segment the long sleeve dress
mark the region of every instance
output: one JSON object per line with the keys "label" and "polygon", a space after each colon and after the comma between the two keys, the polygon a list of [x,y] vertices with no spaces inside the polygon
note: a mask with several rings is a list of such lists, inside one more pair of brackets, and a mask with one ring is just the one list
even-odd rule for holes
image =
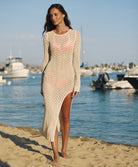
{"label": "long sleeve dress", "polygon": [[53,31],[50,31],[44,34],[44,57],[42,69],[42,73],[41,90],[43,93],[44,100],[45,106],[44,116],[43,123],[41,131],[46,138],[52,142],[54,141],[55,131],[57,126],[59,132],[61,129],[62,124],[61,113],[61,107],[64,100],[66,96],[70,93],[74,91],[80,91],[80,40],[80,36],[79,32],[71,29],[69,31],[63,34],[57,34]]}

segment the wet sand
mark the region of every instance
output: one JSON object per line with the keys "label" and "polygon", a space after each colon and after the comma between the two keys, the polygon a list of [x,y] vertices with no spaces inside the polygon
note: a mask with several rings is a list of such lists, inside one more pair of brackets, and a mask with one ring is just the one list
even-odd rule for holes
{"label": "wet sand", "polygon": [[[21,127],[15,128],[0,124],[0,167],[51,167],[50,162],[52,161],[53,155],[51,148],[51,145],[49,141],[45,139],[45,137],[40,134],[39,130],[34,129],[27,127]],[[68,155],[72,158],[68,159],[60,158],[60,162],[58,166],[61,167],[138,167],[138,146],[131,146],[119,144],[111,144],[90,138],[71,138],[70,136],[68,146]],[[61,149],[61,138],[59,138],[59,152]]]}

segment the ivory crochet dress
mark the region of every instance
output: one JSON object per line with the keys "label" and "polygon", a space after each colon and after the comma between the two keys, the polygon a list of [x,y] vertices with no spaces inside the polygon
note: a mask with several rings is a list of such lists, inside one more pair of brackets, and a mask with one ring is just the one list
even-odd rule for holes
{"label": "ivory crochet dress", "polygon": [[70,93],[74,91],[78,91],[79,93],[80,87],[80,58],[79,60],[80,52],[80,35],[77,31],[70,29],[69,31],[63,34],[57,34],[53,31],[50,31],[44,34],[44,57],[42,69],[43,72],[41,86],[41,91],[43,92],[45,107],[44,117],[43,121],[43,125],[41,131],[45,137],[51,141],[52,142],[54,141],[55,131],[57,126],[59,132],[61,130],[62,122],[60,113],[62,104],[66,96]]}

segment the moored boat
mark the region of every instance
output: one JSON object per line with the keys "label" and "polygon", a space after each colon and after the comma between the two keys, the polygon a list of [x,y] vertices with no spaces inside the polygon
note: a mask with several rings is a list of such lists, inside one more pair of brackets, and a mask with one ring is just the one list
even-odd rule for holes
{"label": "moored boat", "polygon": [[129,76],[131,77],[126,77],[126,80],[136,89],[138,89],[138,75],[137,77],[133,77]]}
{"label": "moored boat", "polygon": [[131,89],[133,88],[131,84],[126,80],[124,79],[123,74],[121,77],[120,75],[118,76],[122,78],[120,80],[120,78],[117,80],[110,79],[109,75],[107,74],[109,73],[100,73],[100,74],[97,81],[92,81],[90,85],[92,88],[99,89],[128,89],[132,88]]}
{"label": "moored boat", "polygon": [[134,68],[130,70],[125,74],[124,78],[136,89],[138,89],[138,68]]}
{"label": "moored boat", "polygon": [[0,70],[0,75],[4,76],[2,77],[5,78],[27,78],[29,75],[29,71],[27,68],[26,70],[22,62],[22,58],[17,57],[13,58],[14,57],[10,57],[8,58],[9,62],[10,63],[8,63],[3,67],[4,68]]}

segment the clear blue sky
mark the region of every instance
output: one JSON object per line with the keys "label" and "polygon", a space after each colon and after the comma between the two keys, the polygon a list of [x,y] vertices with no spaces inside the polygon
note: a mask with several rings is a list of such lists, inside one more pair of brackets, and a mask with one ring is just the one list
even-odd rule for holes
{"label": "clear blue sky", "polygon": [[57,0],[0,0],[0,63],[6,60],[10,53],[10,48],[12,51],[12,55],[18,57],[20,54],[23,59],[24,63],[40,65],[42,64],[43,56],[43,42],[42,35],[43,27],[47,10],[51,4],[56,3],[61,3],[64,7],[67,12],[73,28],[81,32],[81,25],[83,28],[83,39],[85,54],[85,62],[88,62],[88,65],[92,65],[104,63],[119,63],[123,62],[127,65],[129,62],[133,62],[138,65],[138,0]]}

